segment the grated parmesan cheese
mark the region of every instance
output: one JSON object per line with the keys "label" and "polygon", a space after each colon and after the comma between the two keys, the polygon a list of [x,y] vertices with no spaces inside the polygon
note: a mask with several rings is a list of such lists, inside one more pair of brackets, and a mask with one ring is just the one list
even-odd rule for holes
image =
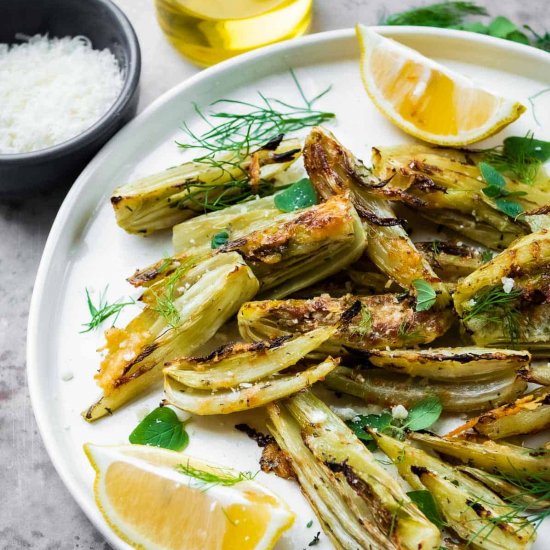
{"label": "grated parmesan cheese", "polygon": [[83,132],[101,118],[114,103],[123,86],[122,73],[115,57],[108,49],[100,51],[93,49],[88,38],[81,36],[49,39],[46,34],[29,37],[17,35],[27,41],[16,45],[0,44],[0,154],[9,154],[35,151],[61,143]]}
{"label": "grated parmesan cheese", "polygon": [[501,283],[502,281],[503,291],[508,294],[512,291],[512,290],[514,286],[515,282],[513,278],[503,277],[502,276]]}

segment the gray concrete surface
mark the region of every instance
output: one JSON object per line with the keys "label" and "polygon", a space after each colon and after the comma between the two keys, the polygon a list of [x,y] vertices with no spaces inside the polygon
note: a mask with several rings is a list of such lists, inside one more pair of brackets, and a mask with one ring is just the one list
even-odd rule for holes
{"label": "gray concrete surface", "polygon": [[[109,549],[108,545],[80,510],[58,477],[44,449],[31,408],[26,384],[25,361],[25,346],[27,315],[36,271],[49,230],[64,195],[63,190],[18,202],[0,203],[0,486],[0,550],[34,549],[38,550]],[[166,42],[157,25],[153,10],[153,0],[115,0],[126,12],[136,29],[143,50],[143,64],[141,108],[180,81],[199,70],[186,61]],[[368,24],[377,23],[384,14],[418,5],[422,1],[354,0],[316,0],[313,32],[352,26],[358,21]],[[547,0],[478,0],[493,14],[506,15],[515,21],[530,24],[541,31],[550,27],[550,13]]]}

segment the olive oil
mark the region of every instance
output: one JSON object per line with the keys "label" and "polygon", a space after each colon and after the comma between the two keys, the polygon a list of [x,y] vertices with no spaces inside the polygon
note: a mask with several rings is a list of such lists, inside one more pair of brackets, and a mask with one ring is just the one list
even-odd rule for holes
{"label": "olive oil", "polygon": [[301,35],[306,31],[310,23],[313,0],[155,0],[158,19],[163,30],[175,47],[197,64],[207,66],[252,49]]}

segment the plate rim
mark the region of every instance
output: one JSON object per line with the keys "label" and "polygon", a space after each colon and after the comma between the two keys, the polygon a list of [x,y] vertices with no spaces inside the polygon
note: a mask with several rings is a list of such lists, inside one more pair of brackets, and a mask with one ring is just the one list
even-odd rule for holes
{"label": "plate rim", "polygon": [[[61,459],[62,447],[56,443],[55,433],[47,419],[49,415],[41,414],[48,409],[43,406],[44,397],[40,388],[40,354],[38,343],[40,329],[39,320],[48,274],[55,256],[56,247],[68,222],[73,208],[86,192],[86,185],[103,160],[159,109],[165,103],[201,82],[212,78],[228,69],[299,48],[303,45],[319,44],[353,38],[356,32],[352,27],[316,33],[281,42],[251,51],[202,70],[169,89],[152,102],[108,141],[88,164],[75,181],[61,204],[50,230],[43,250],[34,284],[29,310],[26,344],[26,371],[31,405],[40,435],[52,464],[67,489],[87,518],[113,548],[129,548],[128,544],[121,539],[109,526],[94,504],[85,496],[86,490],[65,472]],[[536,62],[549,63],[550,54],[531,46],[466,31],[429,27],[407,26],[368,26],[373,30],[389,37],[424,36],[447,38],[451,37],[494,47],[503,51],[527,54]]]}

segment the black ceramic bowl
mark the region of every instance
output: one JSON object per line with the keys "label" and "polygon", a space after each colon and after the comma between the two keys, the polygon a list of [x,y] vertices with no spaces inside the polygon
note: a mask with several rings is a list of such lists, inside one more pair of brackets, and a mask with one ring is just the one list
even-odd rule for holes
{"label": "black ceramic bowl", "polygon": [[77,136],[60,144],[35,152],[16,154],[0,154],[0,198],[21,198],[58,185],[70,184],[93,156],[119,129],[135,115],[138,101],[138,87],[141,65],[140,47],[135,32],[123,12],[109,0],[0,0],[0,43],[16,43],[15,33],[31,35],[48,33],[50,37],[58,37],[84,35],[90,39],[94,49],[109,48],[118,60],[124,74],[124,83],[120,95],[105,115],[92,126]]}

